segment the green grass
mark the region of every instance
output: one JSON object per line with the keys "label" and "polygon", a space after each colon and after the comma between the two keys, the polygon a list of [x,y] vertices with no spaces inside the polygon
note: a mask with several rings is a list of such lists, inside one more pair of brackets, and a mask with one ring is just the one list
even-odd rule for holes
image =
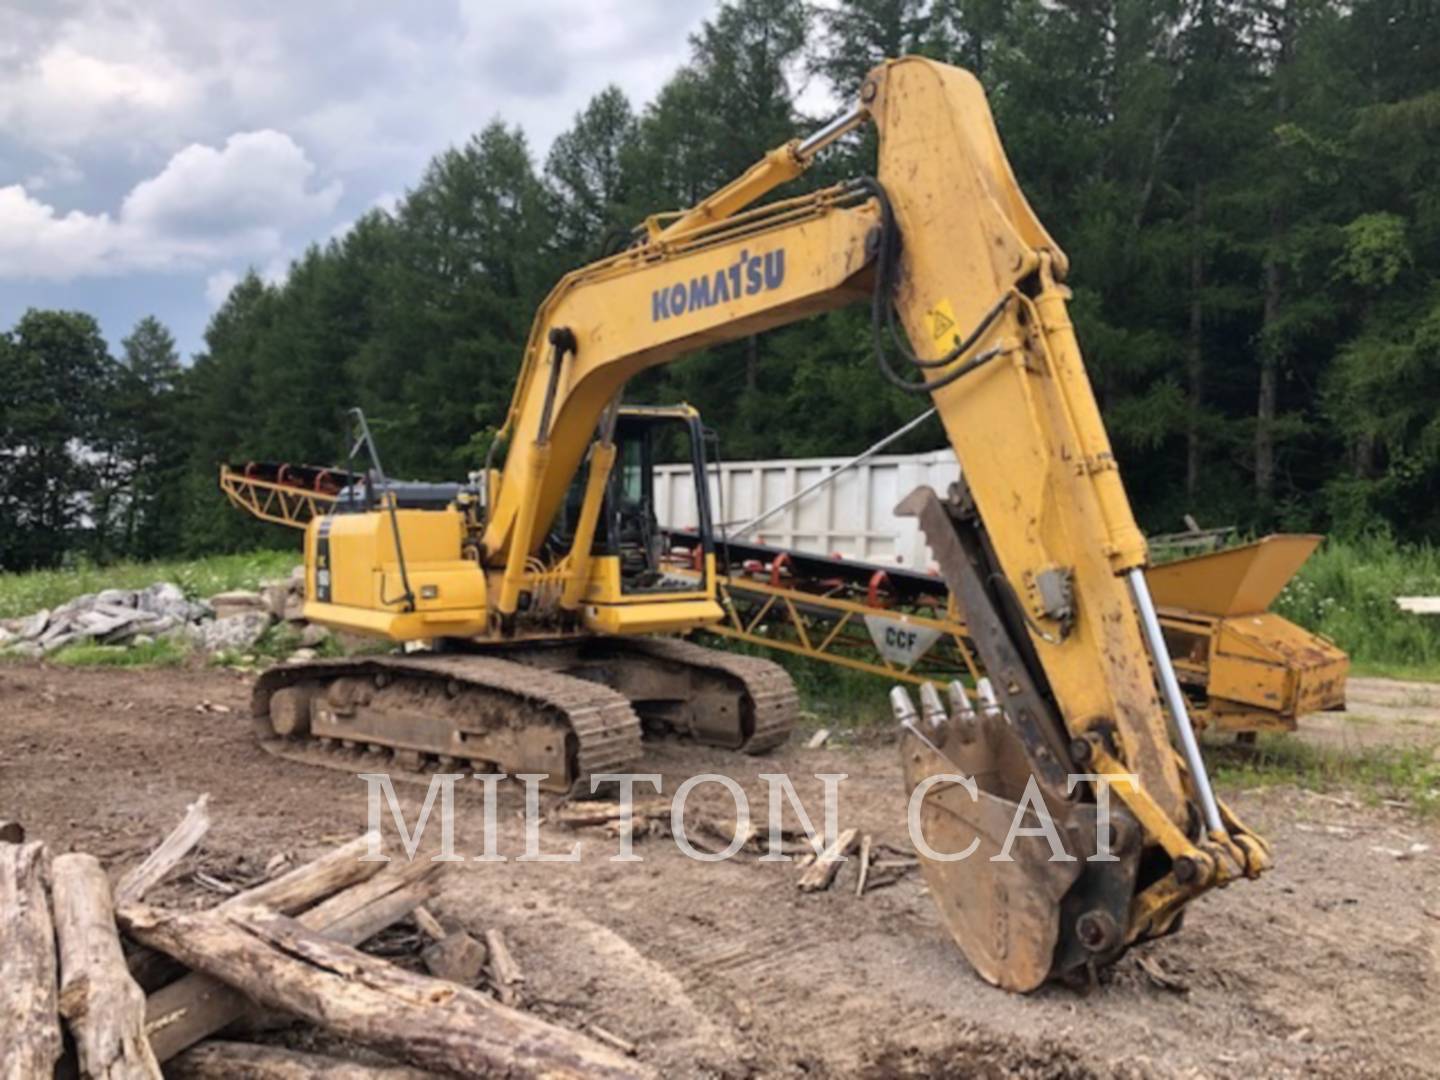
{"label": "green grass", "polygon": [[163,580],[178,584],[191,598],[205,598],[217,593],[238,588],[255,589],[263,579],[286,577],[300,558],[299,551],[264,551],[243,554],[214,556],[188,561],[125,562],[106,566],[84,565],[75,568],[17,574],[0,574],[0,619],[26,615],[42,608],[52,608],[78,596],[112,588],[141,588]]}
{"label": "green grass", "polygon": [[89,643],[78,643],[61,649],[49,658],[51,662],[65,666],[88,667],[169,667],[182,665],[190,655],[187,645],[168,639],[161,639],[151,643],[133,646],[104,645]]}
{"label": "green grass", "polygon": [[1402,546],[1385,535],[1346,541],[1328,538],[1280,595],[1272,609],[1301,626],[1330,638],[1350,655],[1354,672],[1404,678],[1440,678],[1440,616],[1424,616],[1401,611],[1393,601],[1400,595],[1440,595],[1440,550],[1430,545]]}
{"label": "green grass", "polygon": [[1249,788],[1289,785],[1312,791],[1347,790],[1372,805],[1386,799],[1401,801],[1421,816],[1440,817],[1440,752],[1434,746],[1380,746],[1340,749],[1316,746],[1288,736],[1262,735],[1253,746],[1233,743],[1206,746],[1206,756],[1217,784],[1230,787]]}

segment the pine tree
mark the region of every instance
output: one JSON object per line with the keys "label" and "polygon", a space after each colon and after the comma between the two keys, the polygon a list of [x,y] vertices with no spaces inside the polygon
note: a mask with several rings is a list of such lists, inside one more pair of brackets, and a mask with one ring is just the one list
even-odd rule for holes
{"label": "pine tree", "polygon": [[188,439],[181,401],[183,374],[173,336],[159,320],[148,315],[139,321],[130,335],[124,339],[111,424],[120,464],[118,500],[112,550],[135,558],[152,558],[177,549],[182,508],[181,485]]}
{"label": "pine tree", "polygon": [[94,318],[83,313],[33,310],[26,311],[0,347],[5,372],[4,391],[0,396],[0,517],[6,524],[0,531],[0,567],[11,570],[58,566],[96,525],[92,488],[100,463],[94,450],[98,435],[108,425],[108,398],[116,370]]}

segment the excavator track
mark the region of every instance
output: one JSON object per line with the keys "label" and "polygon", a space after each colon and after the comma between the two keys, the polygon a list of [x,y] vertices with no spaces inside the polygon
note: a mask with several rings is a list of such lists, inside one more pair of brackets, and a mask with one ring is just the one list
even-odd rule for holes
{"label": "excavator track", "polygon": [[787,740],[799,713],[799,696],[792,679],[783,668],[771,661],[707,647],[674,638],[636,638],[623,640],[623,647],[664,661],[716,674],[740,684],[743,688],[741,743],[738,748],[746,754],[761,754],[777,748]]}
{"label": "excavator track", "polygon": [[333,660],[281,665],[262,674],[253,689],[252,708],[261,747],[278,757],[356,773],[382,769],[397,778],[425,782],[436,771],[543,772],[550,777],[540,787],[579,796],[591,794],[591,776],[624,770],[641,755],[641,724],[628,699],[610,688],[557,671],[539,669],[492,656],[438,654]]}

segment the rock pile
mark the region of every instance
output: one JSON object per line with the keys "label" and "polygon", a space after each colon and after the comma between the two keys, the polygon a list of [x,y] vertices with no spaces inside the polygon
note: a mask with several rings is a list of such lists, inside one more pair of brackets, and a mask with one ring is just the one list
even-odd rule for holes
{"label": "rock pile", "polygon": [[190,601],[176,584],[163,582],[139,590],[111,589],[78,597],[54,609],[43,609],[23,618],[0,625],[0,647],[20,654],[38,657],[82,641],[110,644],[145,644],[160,637],[183,633],[214,614],[203,602]]}
{"label": "rock pile", "polygon": [[302,645],[318,645],[325,635],[324,629],[303,624],[303,568],[297,567],[289,578],[264,582],[259,591],[236,590],[218,594],[206,600],[189,600],[180,586],[166,581],[140,589],[110,589],[76,598],[54,609],[42,609],[26,617],[0,622],[0,650],[36,659],[73,644],[85,642],[119,646],[144,645],[163,638],[175,640],[213,652],[246,650],[254,646],[274,623],[288,621],[300,635]]}

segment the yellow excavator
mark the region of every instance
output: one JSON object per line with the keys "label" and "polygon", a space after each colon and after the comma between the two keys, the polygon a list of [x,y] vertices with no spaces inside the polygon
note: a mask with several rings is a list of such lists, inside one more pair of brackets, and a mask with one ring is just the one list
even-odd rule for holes
{"label": "yellow excavator", "polygon": [[[1067,314],[1067,257],[1035,217],[1012,176],[980,84],[965,71],[920,58],[901,58],[873,69],[854,108],[807,138],[785,144],[691,209],[647,218],[627,249],[564,276],[538,310],[493,464],[465,485],[409,485],[388,480],[361,416],[356,450],[368,460],[306,526],[306,618],[332,627],[425,646],[421,652],[282,665],[260,676],[253,703],[261,740],[275,753],[356,769],[382,754],[392,767],[546,773],[554,790],[588,792],[592,775],[623,770],[640,755],[643,726],[662,725],[714,744],[760,753],[783,742],[797,709],[794,687],[778,665],[669,637],[722,622],[698,420],[691,410],[621,407],[626,383],[640,372],[697,350],[852,303],[869,304],[875,359],[888,381],[934,404],[963,470],[952,491],[916,490],[900,510],[917,516],[994,691],[976,705],[957,689],[950,710],[924,689],[919,712],[898,697],[905,776],[928,840],[921,865],[948,929],[983,978],[1017,992],[1094,970],[1137,942],[1174,931],[1190,899],[1270,866],[1269,848],[1214,796],[1144,573],[1148,562]],[[696,470],[699,539],[683,574],[667,561],[649,490],[651,463],[687,445]],[[876,174],[791,198],[762,201],[835,141],[868,122],[879,136]],[[1042,830],[1010,836],[1037,792],[1071,858],[1058,860]]]}

